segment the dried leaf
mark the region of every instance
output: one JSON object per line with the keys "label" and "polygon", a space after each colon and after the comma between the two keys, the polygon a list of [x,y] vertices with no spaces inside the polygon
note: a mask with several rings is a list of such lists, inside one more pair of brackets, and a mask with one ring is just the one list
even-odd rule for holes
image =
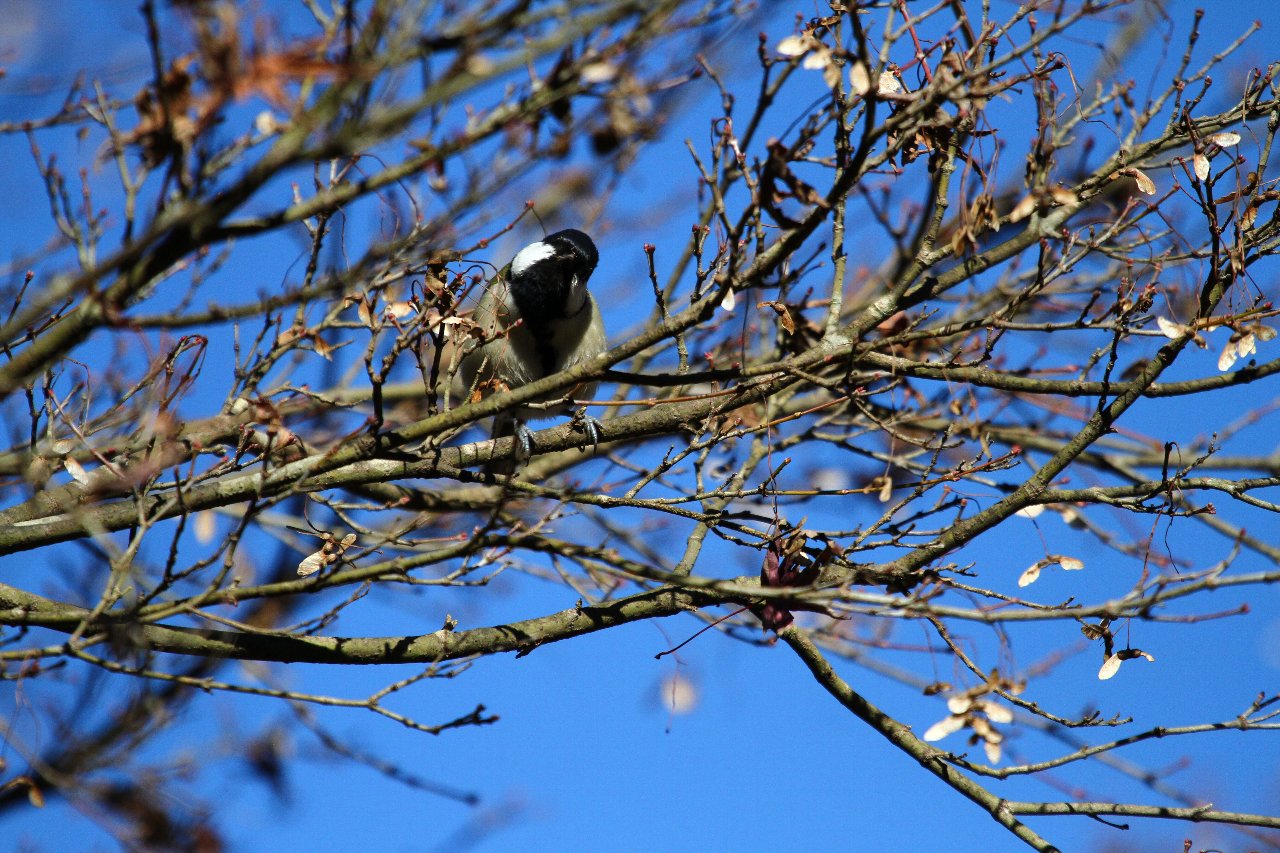
{"label": "dried leaf", "polygon": [[1217,361],[1217,366],[1220,371],[1229,371],[1238,359],[1237,340],[1233,337],[1225,346]]}
{"label": "dried leaf", "polygon": [[879,75],[878,88],[879,94],[894,94],[902,91],[902,85],[898,78],[892,73],[888,71],[884,71]]}
{"label": "dried leaf", "polygon": [[281,125],[274,113],[269,110],[263,110],[255,117],[254,124],[255,129],[261,136],[270,136],[279,132]]}
{"label": "dried leaf", "polygon": [[1001,705],[991,702],[985,702],[982,706],[983,711],[992,722],[1005,724],[1013,722],[1013,714],[1011,710]]}
{"label": "dried leaf", "polygon": [[1088,639],[1093,640],[1097,640],[1102,638],[1108,634],[1105,622],[1098,624],[1085,623],[1080,625],[1081,633]]}
{"label": "dried leaf", "polygon": [[372,312],[371,307],[371,298],[360,298],[357,304],[357,312],[360,322],[367,328],[373,328]]}
{"label": "dried leaf", "polygon": [[823,75],[824,83],[831,89],[835,89],[840,81],[840,69],[838,65],[833,62],[826,65],[823,69]]}
{"label": "dried leaf", "polygon": [[1139,649],[1130,648],[1119,651],[1108,657],[1099,671],[1098,678],[1105,681],[1115,675],[1123,661],[1130,660],[1140,657],[1150,662],[1154,662],[1155,657]]}
{"label": "dried leaf", "polygon": [[1236,350],[1239,357],[1245,357],[1256,353],[1256,337],[1250,332],[1244,332],[1240,337],[1236,345]]}
{"label": "dried leaf", "polygon": [[780,301],[763,301],[757,304],[758,308],[768,307],[773,309],[778,318],[779,323],[789,335],[794,335],[796,330],[796,325],[794,317],[786,304]]}
{"label": "dried leaf", "polygon": [[1263,342],[1268,342],[1276,338],[1277,332],[1272,328],[1259,323],[1250,327],[1250,329],[1257,339]]}
{"label": "dried leaf", "polygon": [[671,714],[687,714],[692,712],[698,704],[698,692],[691,680],[676,674],[663,680],[659,686],[661,703]]}
{"label": "dried leaf", "polygon": [[1239,216],[1239,227],[1243,230],[1248,230],[1252,227],[1260,208],[1260,204],[1258,200],[1254,199],[1247,205],[1245,211]]}
{"label": "dried leaf", "polygon": [[302,560],[297,567],[297,574],[301,577],[307,577],[317,572],[328,563],[328,555],[323,548]]}
{"label": "dried leaf", "polygon": [[464,322],[461,318],[452,317],[441,320],[442,332],[442,336],[445,341],[450,341],[453,337],[455,333],[455,328]]}
{"label": "dried leaf", "polygon": [[43,489],[52,473],[53,469],[50,459],[42,455],[33,456],[24,473],[27,482],[38,489]]}
{"label": "dried leaf", "polygon": [[89,475],[79,462],[69,455],[63,461],[63,465],[68,474],[75,480],[82,485],[88,485],[89,481]]}
{"label": "dried leaf", "polygon": [[1157,316],[1156,321],[1158,327],[1161,333],[1168,338],[1175,340],[1192,334],[1192,330],[1188,326],[1174,322],[1162,316]]}
{"label": "dried leaf", "polygon": [[1036,197],[1032,194],[1025,195],[1009,214],[1008,219],[1009,223],[1016,223],[1028,217],[1036,210],[1037,204]]}
{"label": "dried leaf", "polygon": [[1067,505],[1060,505],[1053,508],[1055,512],[1058,512],[1064,523],[1073,528],[1078,529],[1086,529],[1083,515],[1078,510],[1071,506]]}
{"label": "dried leaf", "polygon": [[1038,578],[1043,567],[1042,562],[1037,562],[1024,571],[1017,581],[1019,587],[1025,587],[1035,582]]}
{"label": "dried leaf", "polygon": [[1156,185],[1146,174],[1136,167],[1132,167],[1126,171],[1135,179],[1138,189],[1143,193],[1147,195],[1154,195],[1157,191]]}
{"label": "dried leaf", "polygon": [[609,82],[618,75],[618,67],[609,62],[593,62],[581,67],[580,76],[582,82],[589,84]]}
{"label": "dried leaf", "polygon": [[1193,169],[1196,176],[1200,181],[1206,180],[1210,171],[1209,159],[1205,154],[1198,152],[1193,156]]}
{"label": "dried leaf", "polygon": [[891,477],[886,475],[878,479],[882,480],[878,494],[878,499],[880,503],[888,503],[892,498],[892,493],[894,484]]}
{"label": "dried leaf", "polygon": [[963,728],[966,721],[963,716],[951,715],[929,727],[921,738],[927,742],[937,741]]}
{"label": "dried leaf", "polygon": [[[401,319],[413,313],[415,309],[413,302],[403,301],[395,301],[387,304],[384,310],[384,315],[396,319]],[[460,322],[459,318],[449,318],[442,322],[448,323],[451,322],[455,323]]]}
{"label": "dried leaf", "polygon": [[831,58],[831,54],[829,50],[822,48],[811,52],[806,55],[802,63],[802,68],[809,70],[817,70],[824,69],[833,64]]}
{"label": "dried leaf", "polygon": [[807,38],[802,36],[792,35],[783,39],[776,47],[777,52],[781,55],[790,57],[799,56],[807,52],[809,48]]}
{"label": "dried leaf", "polygon": [[860,96],[865,96],[871,89],[870,72],[867,66],[863,62],[855,60],[850,66],[849,74],[851,90],[853,94]]}
{"label": "dried leaf", "polygon": [[1048,188],[1048,193],[1051,199],[1055,204],[1063,206],[1076,204],[1079,203],[1079,195],[1073,190],[1064,187],[1056,186]]}

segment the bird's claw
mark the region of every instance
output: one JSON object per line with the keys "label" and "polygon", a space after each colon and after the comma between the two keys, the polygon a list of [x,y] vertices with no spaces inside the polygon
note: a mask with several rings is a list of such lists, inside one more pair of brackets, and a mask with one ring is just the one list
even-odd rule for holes
{"label": "bird's claw", "polygon": [[602,424],[595,418],[587,414],[585,409],[580,409],[575,414],[571,423],[575,428],[583,431],[590,441],[593,449],[598,447],[601,437]]}
{"label": "bird's claw", "polygon": [[515,457],[517,461],[526,461],[531,457],[533,450],[533,434],[526,424],[518,422],[515,427],[514,435],[515,443]]}

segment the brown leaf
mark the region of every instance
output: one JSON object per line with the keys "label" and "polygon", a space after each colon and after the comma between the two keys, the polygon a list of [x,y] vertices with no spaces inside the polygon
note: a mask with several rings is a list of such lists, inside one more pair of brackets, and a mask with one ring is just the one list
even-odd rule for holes
{"label": "brown leaf", "polygon": [[89,475],[79,462],[69,455],[63,461],[63,465],[68,474],[76,481],[82,485],[88,485],[89,481]]}
{"label": "brown leaf", "polygon": [[1193,169],[1196,176],[1200,181],[1206,180],[1210,171],[1210,166],[1208,157],[1203,152],[1197,152],[1193,157]]}
{"label": "brown leaf", "polygon": [[1158,327],[1161,333],[1166,337],[1175,340],[1192,334],[1192,329],[1186,325],[1174,322],[1163,316],[1157,316],[1156,321]]}
{"label": "brown leaf", "polygon": [[878,499],[880,503],[888,503],[891,499],[894,485],[891,476],[885,475],[878,479],[882,480],[878,494]]}
{"label": "brown leaf", "polygon": [[953,715],[945,718],[934,724],[922,735],[922,739],[927,742],[937,741],[965,727],[966,720],[964,716]]}
{"label": "brown leaf", "polygon": [[1029,194],[1024,196],[1009,214],[1008,219],[1009,223],[1016,223],[1030,216],[1037,208],[1037,202],[1034,194]]}
{"label": "brown leaf", "polygon": [[760,176],[760,195],[762,206],[778,224],[788,228],[798,227],[800,223],[784,214],[777,203],[790,197],[805,204],[813,204],[825,208],[829,206],[825,198],[816,190],[793,173],[790,167],[791,158],[798,155],[777,139],[771,139],[767,144],[768,155]]}
{"label": "brown leaf", "polygon": [[1138,189],[1143,193],[1147,195],[1154,195],[1157,191],[1156,185],[1146,174],[1136,167],[1132,167],[1126,171],[1136,180]]}
{"label": "brown leaf", "polygon": [[768,307],[773,309],[778,316],[780,324],[788,334],[794,334],[796,330],[796,324],[791,307],[780,301],[763,301],[757,304],[758,308]]}
{"label": "brown leaf", "polygon": [[1217,366],[1220,371],[1229,371],[1239,357],[1237,347],[1237,340],[1234,336],[1228,342],[1221,353],[1217,362]]}
{"label": "brown leaf", "polygon": [[309,555],[300,562],[297,568],[297,574],[301,577],[308,577],[323,568],[328,562],[328,556],[323,549]]}
{"label": "brown leaf", "polygon": [[824,83],[831,89],[835,89],[840,81],[840,68],[835,62],[831,61],[826,64],[823,68],[823,75]]}
{"label": "brown leaf", "polygon": [[1080,200],[1077,192],[1068,188],[1055,185],[1047,189],[1048,196],[1053,203],[1057,205],[1064,206],[1078,204]]}
{"label": "brown leaf", "polygon": [[1243,230],[1247,230],[1251,229],[1259,211],[1260,207],[1260,199],[1252,199],[1245,209],[1241,214],[1239,220],[1239,227]]}
{"label": "brown leaf", "polygon": [[1020,588],[1028,586],[1037,580],[1043,567],[1043,562],[1040,561],[1027,568],[1019,577],[1017,584]]}
{"label": "brown leaf", "polygon": [[126,143],[140,145],[144,164],[154,166],[187,149],[195,137],[197,126],[188,115],[193,103],[192,90],[193,78],[189,71],[195,60],[194,54],[186,54],[174,59],[161,79],[159,87],[148,86],[141,90],[135,98],[135,105],[140,121],[124,138]]}
{"label": "brown leaf", "polygon": [[861,96],[865,96],[871,89],[870,72],[866,65],[858,59],[851,63],[849,73],[851,90],[854,95]]}
{"label": "brown leaf", "polygon": [[777,52],[781,55],[789,57],[793,57],[802,55],[810,49],[809,36],[791,35],[783,39],[776,47]]}

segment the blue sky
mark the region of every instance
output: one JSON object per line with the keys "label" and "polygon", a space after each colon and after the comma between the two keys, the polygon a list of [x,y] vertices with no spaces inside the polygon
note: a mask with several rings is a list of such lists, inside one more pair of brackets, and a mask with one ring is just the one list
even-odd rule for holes
{"label": "blue sky", "polygon": [[[190,706],[183,721],[148,747],[145,758],[192,756],[212,763],[190,783],[193,795],[232,806],[218,818],[232,849],[508,850],[634,850],[845,849],[862,851],[1019,849],[1010,835],[836,705],[787,649],[749,646],[711,632],[659,662],[653,656],[691,635],[702,623],[682,618],[626,627],[539,649],[525,657],[502,656],[479,662],[463,676],[410,688],[390,704],[423,722],[444,722],[484,704],[501,722],[427,737],[360,711],[314,709],[318,723],[359,749],[396,763],[424,780],[480,796],[477,807],[407,787],[329,756],[306,732],[294,729],[285,802],[257,779],[241,758],[244,741],[293,716],[273,700],[213,695]],[[1130,664],[1110,683],[1096,680],[1099,659],[1071,623],[1014,632],[1021,666],[1068,647],[1080,650],[1035,686],[1037,698],[1067,715],[1091,707],[1135,716],[1131,729],[1228,719],[1280,680],[1280,600],[1273,589],[1252,600],[1253,615],[1200,628],[1143,624],[1136,644],[1156,655],[1156,665]],[[72,62],[100,70],[126,94],[148,73],[142,24],[132,5],[69,1],[44,4],[6,2],[0,60],[10,71],[0,82],[0,121],[45,113],[57,103]],[[598,232],[603,261],[593,281],[614,331],[639,321],[629,284],[643,269],[643,242],[674,257],[694,216],[687,188],[694,173],[682,140],[704,144],[715,93],[703,80],[684,95],[696,104],[653,145],[610,200],[609,218],[626,224]],[[1125,757],[1163,769],[1185,756],[1190,764],[1168,778],[1177,787],[1210,797],[1223,810],[1277,813],[1280,790],[1274,737],[1228,732],[1141,747]],[[574,593],[558,585],[508,575],[480,602],[457,592],[380,590],[340,624],[345,634],[432,631],[452,612],[469,627],[572,607]],[[41,187],[22,135],[0,136],[0,222],[0,260],[31,254],[51,233]],[[1223,828],[1134,821],[1130,833],[1080,818],[1031,822],[1063,849],[1177,849],[1187,836],[1200,848],[1243,849],[1254,842]],[[8,814],[3,834],[24,850],[112,849],[111,838],[72,805],[55,799],[43,809]],[[1240,55],[1259,65],[1274,56],[1280,9],[1261,0],[1208,6],[1201,54],[1220,49],[1256,17],[1265,28]],[[225,272],[225,287],[249,293],[296,280],[297,242],[252,241]],[[1081,784],[1085,797],[1156,801],[1107,769],[1089,765],[1028,783],[990,783],[995,792],[1015,799],[1057,799],[1055,784]],[[921,731],[946,713],[940,701],[854,664],[840,664],[841,674],[880,706]],[[360,697],[414,671],[294,666],[273,673],[297,689]],[[1092,597],[1123,592],[1134,574],[1054,518],[1043,516],[1035,523],[1057,551],[1080,554],[1089,566]],[[977,558],[1011,564],[1008,580],[1045,553],[1035,526],[1020,519],[974,551]],[[1188,442],[1205,429],[1199,412],[1166,401],[1144,407],[1129,426]],[[1226,543],[1186,524],[1168,534],[1172,551],[1202,556],[1201,568],[1226,555]],[[699,701],[691,714],[673,714],[663,706],[661,684],[676,672],[693,681]],[[934,657],[935,673],[916,655],[884,653],[876,656],[928,679],[958,679],[946,655]],[[0,689],[0,713],[38,727],[40,711],[7,682]],[[795,13],[815,14],[813,4],[773,3],[767,23],[773,43],[792,30]],[[1036,588],[1043,602],[1080,594],[1077,577],[1048,572]],[[20,583],[47,566],[22,555],[0,559],[0,577]],[[746,98],[755,90],[751,67],[727,53],[717,57]],[[1280,434],[1264,420],[1249,430],[1238,449],[1272,450]],[[1214,405],[1245,411],[1270,384],[1216,396]],[[217,352],[210,351],[209,395],[189,402],[206,413],[220,405]],[[530,223],[484,259],[500,264],[537,229]],[[1029,735],[1008,745],[1027,756],[1057,753]],[[817,94],[817,75],[797,82],[794,113]],[[1214,373],[1215,351],[1188,355],[1188,372]],[[353,234],[378,227],[369,208],[350,218]],[[57,556],[74,571],[86,571],[83,553],[64,548]],[[1141,91],[1156,59],[1148,54],[1131,74]],[[926,643],[925,631],[903,625],[895,636],[903,643]],[[530,187],[518,186],[501,200],[515,213]],[[1177,2],[1170,11],[1182,31],[1193,4]],[[1241,596],[1222,592],[1208,606],[1228,610]],[[873,256],[875,239],[854,239],[850,249]],[[69,143],[63,155],[66,168],[87,154]],[[1091,45],[1078,40],[1062,48],[1094,57]],[[254,671],[233,666],[228,675],[252,682]],[[287,20],[290,5],[259,4]],[[989,636],[973,629],[973,643],[990,648]],[[1245,558],[1241,570],[1263,569],[1257,558]]]}

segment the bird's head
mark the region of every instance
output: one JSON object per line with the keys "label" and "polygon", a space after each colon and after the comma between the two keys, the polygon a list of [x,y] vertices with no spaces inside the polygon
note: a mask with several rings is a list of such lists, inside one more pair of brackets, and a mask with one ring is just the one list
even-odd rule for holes
{"label": "bird's head", "polygon": [[587,283],[599,260],[597,248],[588,235],[576,229],[566,229],[554,233],[521,249],[511,261],[509,276],[510,291],[518,309],[526,321],[535,326],[570,317],[585,309],[587,301]]}

